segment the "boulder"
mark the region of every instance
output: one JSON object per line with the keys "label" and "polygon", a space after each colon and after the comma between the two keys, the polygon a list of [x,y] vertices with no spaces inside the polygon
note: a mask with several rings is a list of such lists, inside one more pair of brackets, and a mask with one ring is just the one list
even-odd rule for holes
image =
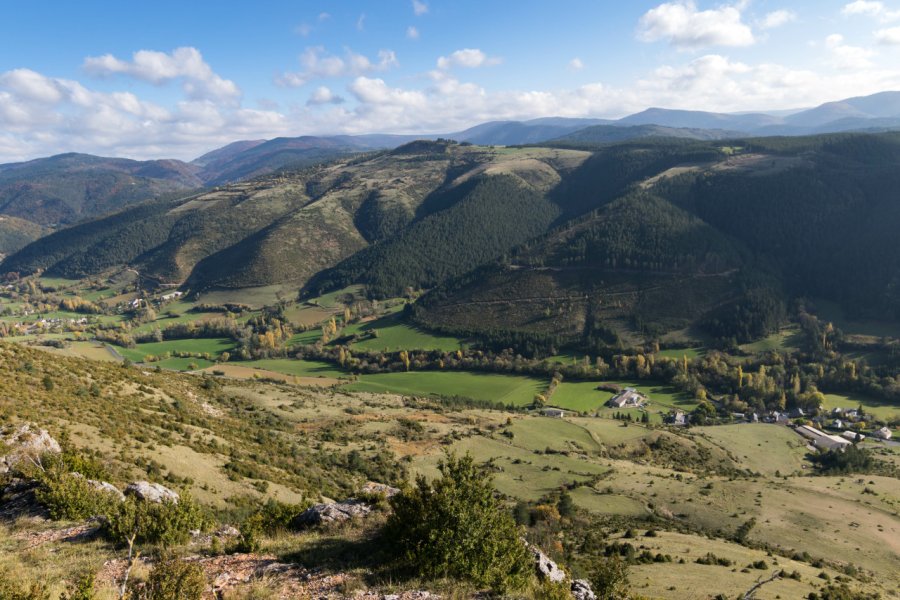
{"label": "boulder", "polygon": [[165,501],[169,501],[173,503],[177,503],[179,499],[178,493],[162,485],[145,481],[137,481],[129,484],[125,490],[125,495],[133,495],[139,499],[150,502],[161,503]]}
{"label": "boulder", "polygon": [[575,600],[596,600],[596,596],[589,582],[582,579],[572,581],[571,590],[572,595]]}
{"label": "boulder", "polygon": [[540,578],[555,583],[559,583],[564,582],[567,578],[567,574],[560,567],[538,548],[530,544],[528,548],[532,555],[536,571]]}
{"label": "boulder", "polygon": [[[95,490],[108,493],[114,496],[121,501],[125,501],[125,495],[115,486],[107,482],[98,480],[86,479],[87,483]],[[69,475],[79,478],[85,478],[81,473],[74,472]]]}
{"label": "boulder", "polygon": [[372,507],[366,503],[353,499],[341,502],[324,504],[317,504],[312,506],[296,517],[295,524],[303,526],[312,526],[329,523],[341,522],[358,517],[364,517],[372,511]]}
{"label": "boulder", "polygon": [[27,423],[9,431],[0,432],[0,474],[7,473],[24,461],[37,461],[43,455],[49,453],[57,454],[62,452],[58,442],[45,430],[34,427]]}
{"label": "boulder", "polygon": [[387,498],[391,498],[400,492],[400,488],[393,487],[388,485],[370,481],[363,486],[360,491],[365,494],[379,494],[384,496]]}

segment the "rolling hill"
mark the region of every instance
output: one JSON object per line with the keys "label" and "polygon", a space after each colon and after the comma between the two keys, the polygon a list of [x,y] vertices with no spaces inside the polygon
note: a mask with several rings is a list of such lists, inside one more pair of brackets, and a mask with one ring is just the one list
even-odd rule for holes
{"label": "rolling hill", "polygon": [[82,154],[64,154],[27,162],[0,165],[0,213],[29,221],[42,226],[59,226],[118,210],[128,205],[166,194],[198,187],[203,184],[191,165],[174,160],[140,161],[99,157]]}

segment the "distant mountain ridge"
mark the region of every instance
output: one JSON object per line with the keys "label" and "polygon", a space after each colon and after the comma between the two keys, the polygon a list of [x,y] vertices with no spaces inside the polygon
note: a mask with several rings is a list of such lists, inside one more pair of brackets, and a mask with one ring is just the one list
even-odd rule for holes
{"label": "distant mountain ridge", "polygon": [[168,159],[140,161],[70,153],[0,166],[0,213],[36,224],[24,236],[7,237],[18,241],[11,246],[0,244],[0,253],[12,251],[22,239],[29,239],[38,231],[46,231],[103,215],[140,202],[169,195],[186,194],[195,189],[238,182],[280,171],[319,164],[352,154],[392,149],[415,140],[444,138],[485,146],[505,146],[546,144],[594,146],[652,137],[680,139],[715,140],[741,137],[794,136],[847,131],[879,132],[900,129],[900,92],[890,91],[826,103],[807,110],[740,113],[729,113],[651,108],[617,120],[553,117],[519,121],[492,121],[453,133],[396,135],[384,134],[281,137],[268,140],[240,140],[206,153],[190,162]]}

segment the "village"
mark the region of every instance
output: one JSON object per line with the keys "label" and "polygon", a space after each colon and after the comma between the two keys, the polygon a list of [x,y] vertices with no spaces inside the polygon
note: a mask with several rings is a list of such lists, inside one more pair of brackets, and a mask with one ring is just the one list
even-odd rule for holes
{"label": "village", "polygon": [[[755,413],[731,413],[729,423],[742,423],[747,424],[762,423],[783,425],[791,428],[799,435],[806,439],[811,447],[818,450],[842,450],[852,445],[867,439],[887,441],[892,439],[892,430],[885,426],[862,433],[865,428],[865,413],[861,406],[857,409],[836,407],[829,411],[822,406],[812,415],[800,407],[789,411],[772,411],[763,414]],[[615,394],[603,405],[608,409],[639,409],[646,415],[646,409],[651,403],[650,397],[629,386]],[[681,410],[673,410],[662,416],[664,423],[671,426],[684,427],[691,425],[691,415]],[[543,410],[544,417],[561,418],[566,416],[567,411],[557,408],[547,408]],[[595,412],[594,416],[601,416],[599,412]],[[614,417],[619,418],[619,412]]]}

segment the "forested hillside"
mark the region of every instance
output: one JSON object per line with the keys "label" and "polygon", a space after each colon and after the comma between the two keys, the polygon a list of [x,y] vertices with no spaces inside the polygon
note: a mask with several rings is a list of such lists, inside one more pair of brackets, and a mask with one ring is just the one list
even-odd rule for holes
{"label": "forested hillside", "polygon": [[900,224],[900,208],[893,192],[900,183],[900,133],[714,141],[645,139],[610,145],[560,143],[560,147],[489,148],[441,140],[412,142],[395,150],[344,158],[322,165],[284,172],[177,200],[160,200],[58,232],[26,247],[3,261],[3,271],[81,278],[124,266],[138,270],[146,280],[180,284],[187,290],[235,289],[279,284],[311,296],[362,283],[370,297],[385,298],[431,290],[414,309],[419,324],[464,334],[485,329],[553,335],[588,345],[632,342],[692,330],[732,343],[752,340],[777,329],[792,299],[821,297],[838,303],[850,316],[900,318],[900,253],[894,239]]}

